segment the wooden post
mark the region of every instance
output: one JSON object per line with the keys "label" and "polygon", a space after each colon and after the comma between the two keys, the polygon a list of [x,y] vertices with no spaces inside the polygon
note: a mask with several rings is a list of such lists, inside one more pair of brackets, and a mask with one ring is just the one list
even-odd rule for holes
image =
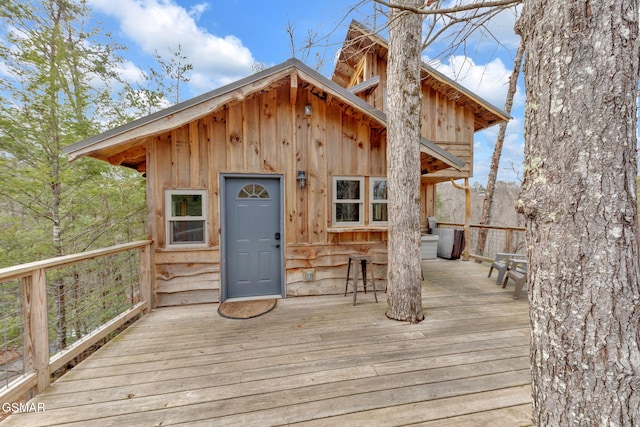
{"label": "wooden post", "polygon": [[467,262],[470,258],[470,247],[471,243],[470,228],[472,212],[471,207],[471,189],[469,185],[469,179],[465,177],[464,181],[465,183],[463,187],[455,183],[453,179],[450,179],[450,181],[454,187],[458,189],[465,190],[465,221],[464,225],[465,247],[462,254],[462,259]]}
{"label": "wooden post", "polygon": [[507,253],[511,253],[511,234],[512,230],[511,229],[507,229],[505,232],[505,252]]}
{"label": "wooden post", "polygon": [[140,293],[142,301],[146,302],[146,307],[143,313],[147,314],[154,308],[154,304],[155,299],[153,294],[151,276],[151,257],[152,247],[148,245],[139,249],[139,267]]}
{"label": "wooden post", "polygon": [[33,270],[32,275],[21,278],[23,324],[24,330],[23,334],[24,340],[24,372],[37,372],[37,393],[44,391],[50,384],[48,323],[46,295],[46,274],[44,268]]}

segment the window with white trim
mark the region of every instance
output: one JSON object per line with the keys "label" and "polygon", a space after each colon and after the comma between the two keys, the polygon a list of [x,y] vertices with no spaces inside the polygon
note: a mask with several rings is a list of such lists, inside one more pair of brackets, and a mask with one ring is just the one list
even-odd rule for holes
{"label": "window with white trim", "polygon": [[370,192],[369,193],[369,220],[371,225],[388,225],[387,196],[387,179],[383,177],[371,177],[369,181]]}
{"label": "window with white trim", "polygon": [[176,246],[181,245],[206,244],[206,210],[207,202],[206,191],[202,190],[167,190],[165,194],[166,198],[167,240],[167,244]]}
{"label": "window with white trim", "polygon": [[333,225],[343,226],[348,225],[360,225],[364,224],[364,216],[363,212],[364,202],[364,177],[357,177],[335,176],[332,181],[332,221]]}

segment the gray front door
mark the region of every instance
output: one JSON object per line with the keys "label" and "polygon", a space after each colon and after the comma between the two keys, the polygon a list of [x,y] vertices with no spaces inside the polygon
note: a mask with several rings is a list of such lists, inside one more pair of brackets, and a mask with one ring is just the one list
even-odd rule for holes
{"label": "gray front door", "polygon": [[228,298],[250,297],[282,294],[282,250],[283,240],[281,212],[280,178],[225,177],[225,194],[224,198],[225,226],[224,236],[225,248],[224,252],[226,260],[224,260],[226,290],[222,295]]}

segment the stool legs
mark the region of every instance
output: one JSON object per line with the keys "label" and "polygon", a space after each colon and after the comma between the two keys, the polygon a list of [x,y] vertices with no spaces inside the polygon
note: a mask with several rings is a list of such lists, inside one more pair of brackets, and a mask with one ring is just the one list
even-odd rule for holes
{"label": "stool legs", "polygon": [[344,296],[348,295],[347,294],[348,284],[350,275],[351,263],[352,260],[351,257],[349,257],[348,262],[348,268],[346,277],[345,288]]}
{"label": "stool legs", "polygon": [[[362,271],[362,276],[364,291],[367,294],[367,264],[371,265],[370,259],[363,258],[351,255],[348,260],[348,265],[344,296],[346,296],[348,288],[349,280],[352,280],[353,290],[353,305],[356,305],[359,270],[360,268]],[[375,301],[378,302],[377,294],[372,268],[370,268],[370,273],[371,279],[369,280],[373,287],[374,293]],[[350,279],[351,275],[351,263],[353,259],[354,269],[353,279]]]}
{"label": "stool legs", "polygon": [[[353,290],[353,304],[355,307],[356,303],[357,290],[358,276],[358,264],[357,260],[354,260],[354,269]],[[365,284],[364,283],[366,289],[366,282]]]}
{"label": "stool legs", "polygon": [[[366,275],[367,267],[367,261],[363,259],[361,262],[362,262],[363,280],[364,292],[367,293],[367,279]],[[370,274],[371,278],[370,281],[372,285],[374,293],[375,301],[378,302],[376,288],[373,274],[372,267],[370,270]]]}

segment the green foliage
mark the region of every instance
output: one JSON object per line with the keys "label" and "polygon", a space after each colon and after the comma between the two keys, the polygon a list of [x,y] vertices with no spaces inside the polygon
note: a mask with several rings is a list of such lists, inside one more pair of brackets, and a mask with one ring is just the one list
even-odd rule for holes
{"label": "green foliage", "polygon": [[474,192],[477,193],[484,193],[486,190],[486,188],[476,181],[476,182],[473,183],[471,187]]}
{"label": "green foliage", "polygon": [[0,267],[84,250],[144,237],[144,180],[134,172],[116,169],[104,163],[88,159],[69,163],[61,152],[65,146],[100,132],[105,109],[118,109],[108,90],[116,77],[112,67],[121,60],[114,54],[119,46],[99,43],[99,30],[85,28],[88,12],[84,2],[65,0],[49,0],[41,2],[25,2],[18,5],[1,3],[0,58],[5,66],[5,77],[0,88],[0,223]]}
{"label": "green foliage", "polygon": [[[114,53],[120,48],[111,42],[96,29],[84,28],[89,14],[84,1],[66,0],[0,2],[0,60],[4,66],[0,86],[0,267],[8,266],[103,247],[144,237],[146,216],[145,181],[137,172],[87,158],[69,163],[62,153],[64,147],[98,133],[106,126],[118,124],[159,105],[165,94],[158,94],[143,104],[126,105],[127,99],[113,99],[111,85],[119,82],[114,68],[121,60]],[[108,320],[133,301],[133,290],[128,288],[138,280],[132,275],[125,277],[121,271],[124,263],[116,261],[116,267],[108,271],[101,267],[65,275],[60,272],[48,273],[50,335],[58,349]],[[22,323],[18,283],[0,283],[5,348],[20,340]]]}

